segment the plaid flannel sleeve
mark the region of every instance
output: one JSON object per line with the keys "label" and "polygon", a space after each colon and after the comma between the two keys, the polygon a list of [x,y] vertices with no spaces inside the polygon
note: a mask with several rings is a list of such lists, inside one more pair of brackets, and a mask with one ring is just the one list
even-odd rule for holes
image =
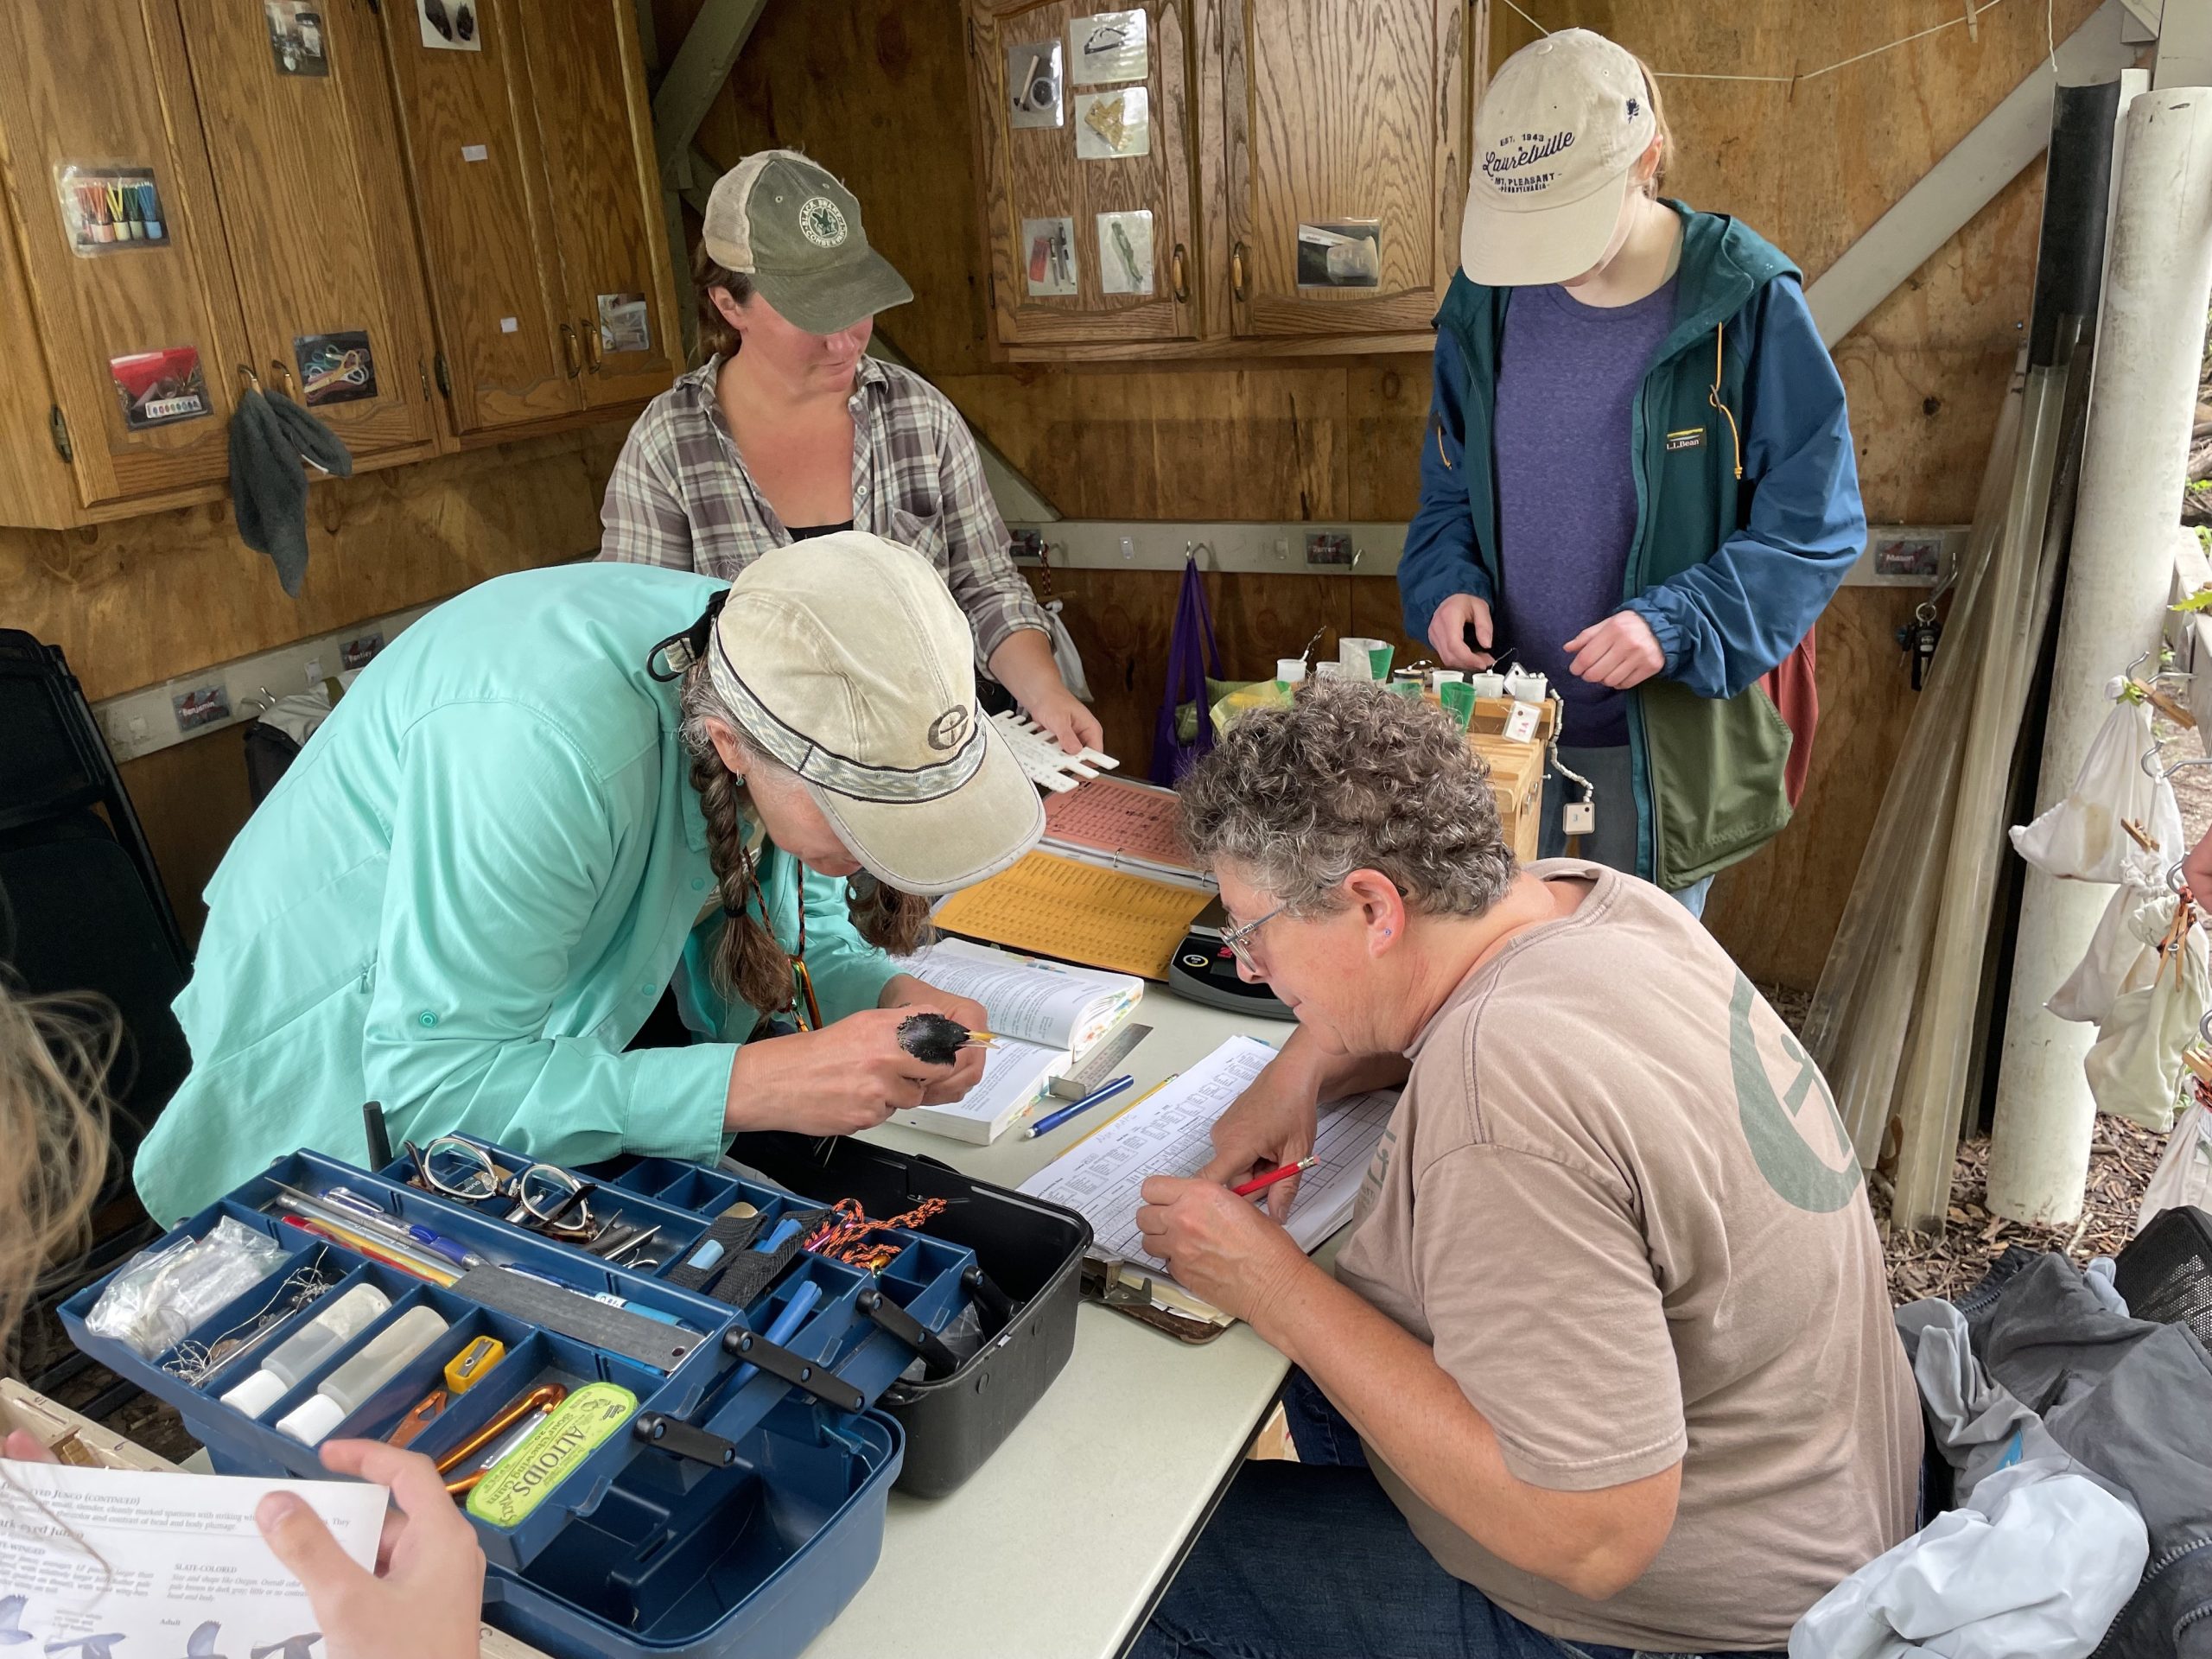
{"label": "plaid flannel sleeve", "polygon": [[1048,632],[1046,616],[1024,576],[1014,564],[1008,549],[1009,535],[988,489],[975,442],[960,416],[947,401],[934,400],[933,406],[941,508],[948,551],[947,585],[969,620],[984,664],[1012,633],[1026,629]]}
{"label": "plaid flannel sleeve", "polygon": [[696,569],[690,519],[677,486],[673,435],[663,408],[657,401],[633,426],[613,469],[603,501],[601,561],[630,562],[680,569]]}

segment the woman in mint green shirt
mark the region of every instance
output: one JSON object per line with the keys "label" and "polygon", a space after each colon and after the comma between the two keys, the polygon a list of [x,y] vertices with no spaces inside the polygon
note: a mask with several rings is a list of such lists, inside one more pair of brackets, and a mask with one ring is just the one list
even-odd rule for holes
{"label": "woman in mint green shirt", "polygon": [[[133,1173],[151,1216],[166,1224],[190,1214],[296,1147],[364,1160],[363,1101],[381,1102],[396,1139],[461,1131],[565,1165],[632,1153],[712,1160],[730,1131],[768,1127],[830,1135],[876,1125],[899,1108],[959,1097],[981,1071],[976,1050],[951,1069],[925,1065],[898,1047],[895,1028],[917,1007],[982,1025],[982,1010],[894,970],[888,957],[926,937],[926,900],[1003,869],[1034,843],[1044,825],[1036,792],[975,703],[972,643],[960,609],[920,556],[861,532],[764,556],[728,588],[710,577],[622,564],[582,564],[501,577],[457,596],[404,632],[362,675],[232,845],[206,892],[210,913],[192,979],[176,1002],[194,1065],[141,1148]],[[625,1050],[671,986],[694,1040],[683,1046]]]}

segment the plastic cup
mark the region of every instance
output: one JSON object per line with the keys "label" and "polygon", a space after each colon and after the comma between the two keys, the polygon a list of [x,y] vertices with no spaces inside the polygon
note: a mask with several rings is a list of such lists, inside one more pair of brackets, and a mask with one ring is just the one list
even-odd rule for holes
{"label": "plastic cup", "polygon": [[1467,729],[1471,722],[1476,696],[1475,687],[1465,682],[1450,682],[1438,687],[1440,703],[1461,730]]}
{"label": "plastic cup", "polygon": [[1306,678],[1306,665],[1303,658],[1278,659],[1275,674],[1278,683],[1287,685],[1302,683]]}
{"label": "plastic cup", "polygon": [[1340,638],[1338,660],[1344,670],[1344,677],[1377,681],[1387,680],[1394,648],[1381,640],[1359,637]]}

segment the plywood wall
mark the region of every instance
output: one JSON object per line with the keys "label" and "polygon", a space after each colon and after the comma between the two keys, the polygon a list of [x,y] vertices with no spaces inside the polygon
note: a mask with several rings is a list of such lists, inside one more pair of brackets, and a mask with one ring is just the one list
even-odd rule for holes
{"label": "plywood wall", "polygon": [[[1429,389],[1426,360],[1402,357],[1061,369],[995,364],[986,345],[959,5],[866,0],[836,7],[772,3],[701,139],[723,162],[771,143],[804,149],[842,175],[861,198],[872,239],[907,276],[918,297],[879,325],[936,378],[973,424],[1071,516],[1166,518],[1404,518],[1415,505],[1417,448]],[[1657,68],[1679,149],[1668,188],[1696,206],[1742,216],[1816,276],[2024,77],[2045,48],[2045,6],[2002,5],[1960,27],[1836,73],[1784,84],[1681,77],[1804,73],[1964,13],[1935,0],[1522,0],[1546,28],[1592,27],[1621,41]],[[1969,512],[2008,365],[2027,315],[2041,190],[2039,168],[2015,182],[1866,321],[1835,354],[1850,394],[1866,507],[1877,522],[1961,522]],[[1815,979],[1911,708],[1912,693],[1890,633],[1910,615],[1914,596],[1894,590],[1844,589],[1821,627],[1823,723],[1814,776],[1796,823],[1768,851],[1722,879],[1709,912],[1714,929],[1754,975],[1807,987]],[[1124,754],[1147,753],[1173,591],[1172,578],[1099,571],[1060,578],[1114,742]],[[1259,674],[1320,620],[1374,632],[1395,614],[1393,584],[1370,578],[1230,577],[1211,583],[1230,675]],[[1493,4],[1494,62],[1535,37],[1529,23]],[[680,41],[696,0],[657,0],[664,52]],[[2061,38],[2093,11],[2096,0],[2052,0],[2049,21]]]}
{"label": "plywood wall", "polygon": [[[625,429],[618,425],[538,439],[315,485],[309,497],[310,557],[300,599],[286,598],[269,561],[237,539],[227,505],[212,505],[67,532],[0,529],[0,626],[20,628],[60,647],[93,701],[453,594],[489,576],[587,555],[597,548],[599,499]],[[173,747],[122,768],[181,917],[196,937],[200,887],[248,812],[238,734],[229,730]]]}

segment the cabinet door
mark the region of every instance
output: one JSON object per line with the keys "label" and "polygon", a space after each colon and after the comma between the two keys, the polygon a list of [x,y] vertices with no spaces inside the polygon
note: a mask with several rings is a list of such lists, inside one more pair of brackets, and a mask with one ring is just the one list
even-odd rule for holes
{"label": "cabinet door", "polygon": [[532,0],[525,28],[532,98],[560,264],[559,320],[576,330],[586,368],[578,383],[585,404],[594,408],[645,399],[669,388],[678,369],[682,336],[671,311],[673,283],[632,0]]}
{"label": "cabinet door", "polygon": [[[521,35],[536,0],[471,0],[474,47],[464,50],[426,44],[421,9],[411,0],[383,0],[382,10],[437,333],[457,427],[463,432],[494,430],[581,409],[582,343],[556,300],[558,269]],[[454,13],[442,3],[437,13],[450,22]]]}
{"label": "cabinet door", "polygon": [[[1195,339],[1198,330],[1198,239],[1193,207],[1193,75],[1186,0],[1148,0],[1140,8],[1145,18],[1146,62],[1142,77],[1119,81],[1089,78],[1077,57],[1070,24],[1081,18],[1087,40],[1107,8],[1087,0],[971,0],[970,81],[996,337],[1007,345],[1111,344]],[[1014,101],[1046,72],[1036,55],[1057,48],[1058,124],[1027,124],[1041,110],[1018,111]],[[1143,154],[1134,154],[1135,99],[1142,95]]]}
{"label": "cabinet door", "polygon": [[1455,270],[1466,175],[1470,7],[1455,0],[1217,0],[1224,15],[1224,117],[1232,332],[1243,337],[1357,334],[1427,328]]}
{"label": "cabinet door", "polygon": [[265,383],[308,404],[359,458],[423,445],[435,440],[420,266],[409,223],[382,37],[362,0],[327,0],[302,14],[285,10],[281,39],[261,7],[226,0],[180,0],[195,81],[203,106],[218,113],[205,130],[254,362]]}
{"label": "cabinet door", "polygon": [[[0,4],[0,123],[38,336],[67,430],[78,490],[86,507],[149,497],[222,480],[227,474],[227,428],[242,346],[235,295],[173,0],[101,0],[100,3],[52,4]],[[124,219],[116,224],[101,181],[116,185]],[[60,175],[76,167],[66,207]]]}

